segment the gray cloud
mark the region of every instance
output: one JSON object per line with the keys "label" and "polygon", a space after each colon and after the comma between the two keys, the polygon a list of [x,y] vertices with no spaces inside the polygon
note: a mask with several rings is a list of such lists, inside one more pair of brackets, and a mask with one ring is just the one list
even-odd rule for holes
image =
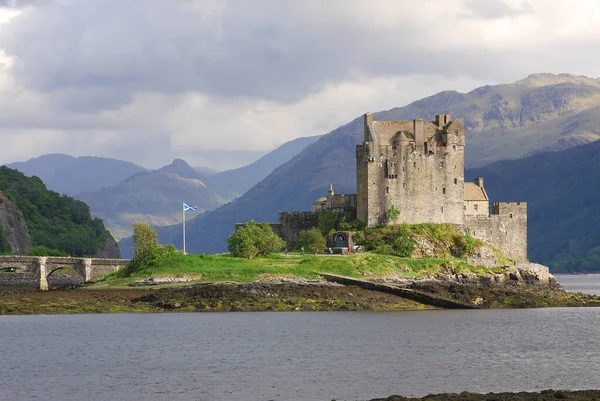
{"label": "gray cloud", "polygon": [[[569,72],[577,74],[595,74],[598,57],[590,49],[600,46],[600,33],[593,13],[573,8],[567,0],[549,0],[542,2],[489,0],[446,0],[432,1],[392,0],[287,1],[273,0],[130,0],[126,1],[88,0],[0,0],[0,5],[16,15],[6,24],[0,8],[0,136],[7,145],[21,134],[35,139],[13,151],[0,151],[0,157],[28,155],[35,151],[59,151],[65,146],[73,152],[125,158],[146,165],[158,166],[183,155],[191,164],[248,161],[250,156],[235,152],[232,159],[210,157],[219,149],[261,151],[298,136],[322,134],[369,109],[390,108],[445,89],[472,90],[476,85],[509,82],[537,72]],[[38,146],[45,134],[51,139]]]}

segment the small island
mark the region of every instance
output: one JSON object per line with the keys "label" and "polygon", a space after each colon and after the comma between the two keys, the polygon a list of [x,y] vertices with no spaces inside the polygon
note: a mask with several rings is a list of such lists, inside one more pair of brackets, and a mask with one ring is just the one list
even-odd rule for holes
{"label": "small island", "polygon": [[[385,311],[448,308],[511,308],[600,305],[600,297],[565,292],[545,267],[527,260],[527,204],[519,202],[490,202],[481,177],[470,183],[464,183],[464,157],[465,131],[461,124],[446,114],[437,115],[434,121],[375,121],[368,112],[364,117],[364,142],[356,147],[357,194],[335,194],[331,184],[328,195],[315,200],[311,212],[281,212],[278,223],[239,223],[229,240],[229,254],[209,255],[186,255],[169,245],[159,245],[155,230],[145,223],[134,223],[134,257],[125,267],[104,276],[93,278],[66,264],[41,277],[49,289],[69,287],[77,290],[38,292],[25,288],[10,288],[0,292],[0,314],[196,311],[358,311],[362,310]],[[25,273],[4,269],[0,274],[0,282]]]}

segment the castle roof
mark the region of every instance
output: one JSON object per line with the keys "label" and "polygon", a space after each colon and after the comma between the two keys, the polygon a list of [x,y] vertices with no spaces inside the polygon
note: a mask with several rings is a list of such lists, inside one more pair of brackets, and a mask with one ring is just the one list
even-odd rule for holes
{"label": "castle roof", "polygon": [[464,201],[489,201],[487,194],[483,188],[479,186],[474,183],[464,183]]}

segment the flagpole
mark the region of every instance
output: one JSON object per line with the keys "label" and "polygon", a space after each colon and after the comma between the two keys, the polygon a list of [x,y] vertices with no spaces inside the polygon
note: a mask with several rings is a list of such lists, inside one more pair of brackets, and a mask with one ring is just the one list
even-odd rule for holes
{"label": "flagpole", "polygon": [[185,211],[185,205],[183,202],[182,206],[183,226],[183,253],[185,256],[186,252],[186,230]]}

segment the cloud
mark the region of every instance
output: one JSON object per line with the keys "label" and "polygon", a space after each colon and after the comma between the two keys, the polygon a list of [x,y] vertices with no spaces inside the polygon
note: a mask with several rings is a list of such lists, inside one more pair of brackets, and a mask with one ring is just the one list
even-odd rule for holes
{"label": "cloud", "polygon": [[[254,0],[113,1],[98,0],[0,1],[0,46],[0,140],[15,151],[0,150],[0,163],[51,151],[119,157],[149,166],[159,166],[184,155],[192,164],[203,163],[233,167],[252,161],[258,154],[299,136],[323,134],[365,112],[402,105],[438,91],[452,89],[466,91],[481,85],[515,81],[535,72],[566,72],[594,76],[600,56],[588,50],[600,46],[599,2],[581,0],[575,8],[570,1],[496,0],[375,0],[302,1]],[[235,159],[224,163],[217,151],[227,151]],[[25,139],[17,144],[19,131]]]}

